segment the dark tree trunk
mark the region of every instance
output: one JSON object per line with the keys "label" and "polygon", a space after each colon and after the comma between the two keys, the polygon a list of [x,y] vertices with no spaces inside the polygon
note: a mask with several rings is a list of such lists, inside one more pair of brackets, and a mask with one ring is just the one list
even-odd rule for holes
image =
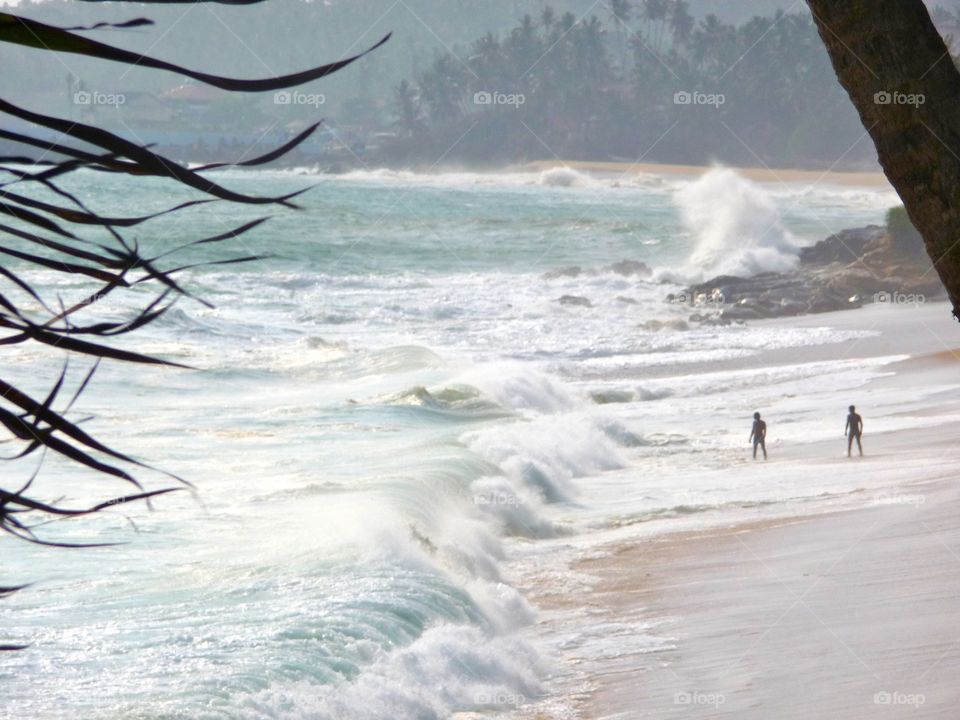
{"label": "dark tree trunk", "polygon": [[960,318],[960,134],[960,74],[921,0],[807,0],[840,82],[844,86],[874,142],[885,173],[903,201],[910,218],[924,238],[927,252],[949,295],[955,317]]}

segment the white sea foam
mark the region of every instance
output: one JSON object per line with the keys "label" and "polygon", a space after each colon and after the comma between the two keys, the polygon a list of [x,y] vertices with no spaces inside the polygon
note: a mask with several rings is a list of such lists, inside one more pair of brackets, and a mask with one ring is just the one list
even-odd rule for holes
{"label": "white sea foam", "polygon": [[715,168],[685,187],[675,195],[685,228],[696,238],[695,248],[688,261],[687,270],[691,275],[706,277],[718,275],[748,276],[767,271],[784,272],[797,265],[800,246],[797,238],[785,228],[777,205],[764,188],[743,178],[731,169]]}
{"label": "white sea foam", "polygon": [[269,718],[279,720],[412,720],[447,717],[455,710],[472,710],[483,712],[514,710],[534,700],[540,692],[537,656],[528,645],[514,638],[490,638],[476,628],[443,624],[428,630],[412,644],[380,658],[353,681],[336,686],[295,683],[274,686],[239,698],[230,715],[239,719]]}
{"label": "white sea foam", "polygon": [[428,173],[388,169],[355,170],[330,178],[335,181],[414,185],[434,187],[488,187],[519,188],[532,187],[555,188],[580,188],[658,191],[666,189],[668,185],[664,178],[653,173],[625,172],[596,174],[561,165],[540,171],[472,172],[449,171]]}
{"label": "white sea foam", "polygon": [[586,403],[584,399],[577,396],[554,377],[524,366],[520,363],[500,362],[476,366],[462,376],[463,381],[478,388],[486,395],[505,408],[520,411],[531,410],[541,413],[554,413],[571,410]]}
{"label": "white sea foam", "polygon": [[884,185],[868,188],[862,188],[833,185],[827,182],[810,185],[795,183],[778,184],[774,185],[768,184],[764,186],[768,193],[780,203],[784,203],[791,207],[809,206],[815,209],[831,207],[847,211],[854,209],[871,209],[881,211],[903,204],[898,195],[891,187]]}
{"label": "white sea foam", "polygon": [[538,184],[553,187],[587,187],[597,184],[593,178],[586,174],[565,166],[548,169],[542,172],[539,177]]}
{"label": "white sea foam", "polygon": [[498,426],[467,435],[464,439],[471,450],[499,467],[521,496],[531,492],[543,502],[550,503],[570,500],[573,496],[570,480],[575,477],[587,476],[623,466],[624,462],[617,444],[593,416],[565,414],[561,416],[542,416],[530,421]]}

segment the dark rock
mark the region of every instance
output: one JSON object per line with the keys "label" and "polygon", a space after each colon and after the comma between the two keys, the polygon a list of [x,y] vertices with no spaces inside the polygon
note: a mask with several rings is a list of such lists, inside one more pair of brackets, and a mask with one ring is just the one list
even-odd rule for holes
{"label": "dark rock", "polygon": [[781,298],[778,314],[782,316],[791,316],[800,315],[806,313],[808,309],[808,305],[802,301],[790,298]]}
{"label": "dark rock", "polygon": [[812,265],[825,265],[833,263],[839,263],[848,264],[856,261],[866,253],[881,244],[886,236],[886,229],[881,226],[872,225],[864,228],[844,230],[821,241],[810,247],[802,249],[800,255],[801,264]]}
{"label": "dark rock", "polygon": [[559,298],[560,304],[565,305],[588,307],[592,307],[592,303],[589,299],[581,296],[568,295],[564,295]]}
{"label": "dark rock", "polygon": [[680,331],[684,331],[689,329],[687,322],[679,319],[664,321],[652,319],[638,325],[640,328],[649,332],[657,332],[666,329]]}
{"label": "dark rock", "polygon": [[809,302],[809,312],[814,313],[818,313],[829,312],[846,308],[848,304],[846,298],[842,298],[826,289],[822,288],[814,292]]}
{"label": "dark rock", "polygon": [[842,231],[801,252],[801,262],[796,270],[786,273],[764,273],[748,278],[722,276],[691,286],[682,294],[666,296],[669,302],[685,301],[701,311],[689,316],[692,323],[717,324],[725,320],[734,322],[856,308],[881,296],[886,297],[897,293],[931,298],[943,294],[943,288],[936,274],[930,271],[929,258],[918,254],[915,247],[894,243],[884,227],[870,226],[865,228]]}
{"label": "dark rock", "polygon": [[610,270],[620,275],[627,276],[634,276],[649,277],[652,273],[651,268],[643,262],[630,260],[622,260],[610,266]]}
{"label": "dark rock", "polygon": [[604,391],[595,391],[590,393],[592,400],[597,404],[604,404],[625,403],[632,402],[634,398],[634,393],[627,391],[611,389]]}
{"label": "dark rock", "polygon": [[[723,310],[723,316],[729,320],[750,320],[761,319],[768,316],[759,312],[756,308],[740,305],[734,305]],[[693,320],[693,316],[689,319]]]}
{"label": "dark rock", "polygon": [[543,277],[546,279],[554,279],[562,277],[578,277],[583,271],[581,267],[577,266],[570,266],[568,267],[555,269],[544,273]]}

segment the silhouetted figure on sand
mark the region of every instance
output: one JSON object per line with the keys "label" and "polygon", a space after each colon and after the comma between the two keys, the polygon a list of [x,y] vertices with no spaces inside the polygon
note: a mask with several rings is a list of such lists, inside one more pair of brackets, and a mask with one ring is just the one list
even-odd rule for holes
{"label": "silhouetted figure on sand", "polygon": [[765,447],[766,423],[762,420],[759,412],[754,412],[754,420],[750,437],[753,444],[753,459],[757,459],[757,450],[759,446],[762,449],[764,460],[767,460],[767,452]]}
{"label": "silhouetted figure on sand", "polygon": [[863,422],[861,417],[855,410],[855,406],[851,405],[849,408],[849,413],[846,420],[845,433],[848,439],[848,457],[851,457],[852,445],[855,438],[856,440],[860,456],[863,456],[861,439],[863,430]]}

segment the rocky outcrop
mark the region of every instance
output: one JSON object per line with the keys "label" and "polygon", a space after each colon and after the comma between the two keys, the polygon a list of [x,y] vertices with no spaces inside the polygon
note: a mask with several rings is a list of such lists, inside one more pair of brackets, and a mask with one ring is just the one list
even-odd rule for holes
{"label": "rocky outcrop", "polygon": [[920,301],[944,295],[944,290],[921,244],[903,241],[896,242],[882,225],[843,231],[801,251],[799,264],[794,271],[787,273],[763,273],[749,278],[721,276],[690,287],[684,294],[668,296],[667,302],[690,304],[694,308],[693,321],[724,324],[737,321],[824,312],[861,307],[865,303],[877,302]]}
{"label": "rocky outcrop", "polygon": [[800,253],[800,263],[806,265],[829,265],[834,263],[847,264],[857,261],[871,248],[883,242],[886,235],[886,229],[882,226],[871,225],[864,228],[844,230],[810,247],[803,248]]}

